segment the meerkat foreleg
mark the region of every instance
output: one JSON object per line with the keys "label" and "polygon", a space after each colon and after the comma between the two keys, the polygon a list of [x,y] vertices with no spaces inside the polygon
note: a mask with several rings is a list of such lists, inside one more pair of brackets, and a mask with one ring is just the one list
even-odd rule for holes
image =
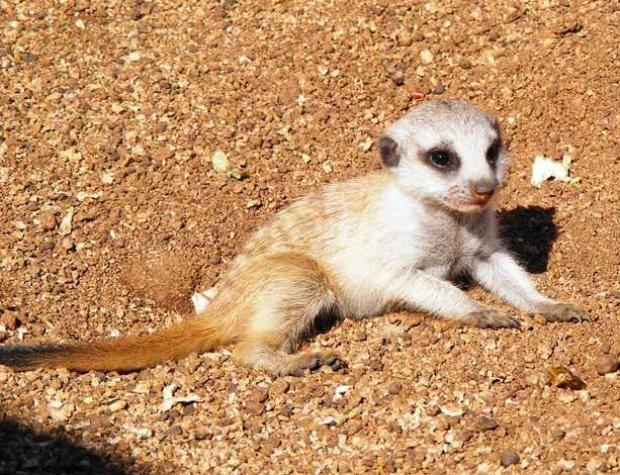
{"label": "meerkat foreleg", "polygon": [[402,302],[408,307],[418,310],[426,311],[444,319],[459,321],[474,326],[484,328],[517,328],[521,325],[518,320],[511,316],[498,310],[487,307],[470,298],[467,294],[448,281],[437,278],[422,271],[412,270],[395,279],[391,279],[386,290],[386,302]]}
{"label": "meerkat foreleg", "polygon": [[485,258],[476,260],[472,269],[472,275],[480,285],[518,309],[531,314],[539,313],[548,321],[574,321],[578,322],[590,319],[585,311],[573,305],[556,301],[538,291],[525,270],[506,251],[498,251]]}

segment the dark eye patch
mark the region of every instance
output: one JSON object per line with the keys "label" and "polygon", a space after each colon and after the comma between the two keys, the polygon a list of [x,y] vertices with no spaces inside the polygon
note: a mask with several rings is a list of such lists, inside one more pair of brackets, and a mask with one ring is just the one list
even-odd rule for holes
{"label": "dark eye patch", "polygon": [[424,161],[433,168],[444,172],[455,171],[460,165],[460,160],[456,153],[452,150],[446,147],[438,147],[426,151],[424,155]]}
{"label": "dark eye patch", "polygon": [[486,155],[486,160],[492,167],[496,166],[499,155],[502,145],[500,138],[496,138],[491,144],[487,150]]}

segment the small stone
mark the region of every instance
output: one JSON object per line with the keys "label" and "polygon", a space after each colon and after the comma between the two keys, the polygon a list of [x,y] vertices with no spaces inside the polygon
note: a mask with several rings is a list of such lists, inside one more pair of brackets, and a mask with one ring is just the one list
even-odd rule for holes
{"label": "small stone", "polygon": [[16,329],[19,323],[19,321],[15,315],[7,312],[3,314],[0,318],[0,324],[2,324],[6,329],[12,331]]}
{"label": "small stone", "polygon": [[58,224],[56,216],[52,211],[43,211],[38,217],[40,224],[41,228],[45,231],[50,231],[55,230]]}
{"label": "small stone", "polygon": [[30,326],[30,333],[35,337],[43,337],[46,331],[46,327],[44,325],[40,324],[35,324]]}
{"label": "small stone", "polygon": [[211,158],[211,162],[214,170],[219,173],[226,173],[230,167],[230,163],[225,153],[220,150],[216,150],[213,154]]}
{"label": "small stone", "polygon": [[369,362],[369,367],[374,371],[382,371],[383,369],[383,365],[381,361],[379,360],[373,360]]}
{"label": "small stone", "polygon": [[466,442],[468,442],[472,437],[472,433],[467,430],[457,429],[453,429],[448,431],[445,437],[445,441],[455,448],[462,448]]}
{"label": "small stone", "polygon": [[500,456],[500,462],[503,467],[507,467],[519,463],[520,459],[520,457],[518,453],[514,451],[510,450],[509,450],[502,452]]}
{"label": "small stone", "polygon": [[472,66],[472,64],[468,59],[464,58],[459,61],[459,66],[463,69],[470,69]]}
{"label": "small stone", "polygon": [[252,396],[252,399],[260,403],[263,403],[267,401],[269,397],[269,393],[267,390],[263,389],[257,389]]}
{"label": "small stone", "polygon": [[40,244],[39,249],[43,252],[50,251],[54,249],[55,245],[53,241],[44,241]]}
{"label": "small stone", "polygon": [[551,430],[551,436],[554,441],[560,441],[565,438],[566,432],[566,431],[561,428],[557,427],[556,427]]}
{"label": "small stone", "polygon": [[265,404],[258,401],[249,401],[246,406],[249,411],[254,415],[262,415],[265,410]]}
{"label": "small stone", "polygon": [[493,419],[489,417],[482,415],[476,419],[474,426],[476,429],[482,432],[494,430],[498,427],[498,423]]}
{"label": "small stone", "polygon": [[440,409],[441,413],[449,417],[459,418],[459,417],[463,416],[464,412],[463,409],[457,406],[441,406]]}
{"label": "small stone", "polygon": [[590,459],[586,465],[586,469],[588,473],[601,473],[608,472],[609,468],[605,462],[605,461],[598,457],[593,457],[595,458]]}
{"label": "small stone", "polygon": [[60,236],[68,236],[72,231],[72,223],[74,212],[74,208],[70,207],[67,211],[60,224],[59,231]]}
{"label": "small stone", "polygon": [[64,404],[62,403],[54,404],[55,401],[49,404],[50,408],[49,412],[50,416],[55,422],[62,423],[66,422],[74,413],[75,407],[73,404]]}
{"label": "small stone", "polygon": [[104,171],[100,176],[101,182],[106,185],[111,185],[114,181],[114,174],[110,171]]}
{"label": "small stone", "polygon": [[444,93],[446,90],[445,86],[441,85],[439,85],[432,89],[432,93],[436,95],[440,95]]}
{"label": "small stone", "polygon": [[194,434],[194,439],[197,440],[208,440],[212,438],[213,437],[213,433],[210,426],[206,424],[201,424],[195,428],[193,432]]}
{"label": "small stone", "polygon": [[290,382],[285,379],[278,379],[273,383],[271,387],[271,391],[274,395],[283,394],[287,393],[289,391],[290,387]]}
{"label": "small stone", "polygon": [[615,372],[620,368],[620,360],[618,357],[611,355],[607,354],[599,357],[595,362],[594,366],[596,370],[599,375],[603,375]]}
{"label": "small stone", "polygon": [[388,386],[388,392],[393,395],[396,395],[400,393],[402,389],[402,384],[395,382],[394,383],[390,383]]}
{"label": "small stone", "polygon": [[583,380],[573,373],[567,368],[563,366],[557,366],[549,369],[547,373],[549,384],[564,389],[568,389],[579,390],[584,389],[586,385]]}
{"label": "small stone", "polygon": [[109,405],[109,410],[112,412],[117,412],[126,409],[128,405],[127,401],[123,400],[117,400],[115,401]]}
{"label": "small stone", "polygon": [[427,49],[425,49],[420,52],[420,58],[422,62],[422,63],[427,65],[433,62],[434,57],[431,51]]}
{"label": "small stone", "polygon": [[575,461],[563,459],[560,459],[557,463],[558,467],[564,471],[572,471],[575,466]]}
{"label": "small stone", "polygon": [[144,427],[140,427],[142,428],[135,428],[130,431],[134,432],[140,439],[146,439],[150,438],[153,434],[152,430],[148,428]]}
{"label": "small stone", "polygon": [[70,251],[74,249],[75,245],[72,239],[71,239],[67,237],[65,239],[64,237],[61,243],[62,247],[67,251]]}
{"label": "small stone", "polygon": [[167,430],[166,435],[171,436],[180,435],[184,432],[183,431],[182,427],[178,425],[174,425]]}
{"label": "small stone", "polygon": [[403,72],[399,70],[395,70],[391,72],[390,71],[389,76],[393,83],[397,86],[401,86],[403,85],[405,81],[405,77]]}
{"label": "small stone", "polygon": [[406,47],[411,45],[413,41],[413,37],[412,36],[409,32],[402,30],[397,33],[396,38],[399,46]]}

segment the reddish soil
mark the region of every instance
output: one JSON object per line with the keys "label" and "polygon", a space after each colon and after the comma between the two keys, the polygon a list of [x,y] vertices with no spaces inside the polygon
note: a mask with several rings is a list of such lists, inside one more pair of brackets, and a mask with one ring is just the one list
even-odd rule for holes
{"label": "reddish soil", "polygon": [[[488,2],[482,8],[469,1],[282,1],[95,2],[75,1],[0,2],[0,342],[8,344],[87,339],[156,330],[188,315],[190,294],[211,286],[249,233],[294,198],[326,183],[358,176],[378,166],[373,143],[385,126],[424,97],[459,97],[498,116],[513,155],[512,170],[500,201],[505,237],[547,294],[585,306],[596,319],[592,324],[548,324],[522,315],[522,332],[457,328],[417,314],[396,314],[361,322],[346,321],[305,344],[336,349],[350,362],[348,372],[319,371],[301,378],[277,378],[234,366],[226,349],[127,375],[44,371],[17,374],[0,368],[0,473],[484,473],[595,473],[620,470],[620,373],[599,374],[620,352],[620,5],[611,1]],[[571,172],[582,179],[577,183],[548,182],[538,189],[528,183],[535,154],[560,158],[566,151],[574,158]],[[548,377],[550,369],[562,365],[585,381],[585,389],[558,388]],[[165,386],[176,384],[175,397],[196,393],[200,400],[159,412]],[[215,150],[223,150],[242,179],[216,173],[210,161]],[[490,303],[488,295],[473,287],[472,295]]]}

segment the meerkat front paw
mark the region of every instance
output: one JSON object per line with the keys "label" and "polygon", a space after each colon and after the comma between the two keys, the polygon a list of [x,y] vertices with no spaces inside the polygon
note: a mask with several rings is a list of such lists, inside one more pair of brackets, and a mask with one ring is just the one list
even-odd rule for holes
{"label": "meerkat front paw", "polygon": [[505,328],[520,328],[521,324],[517,319],[506,313],[493,309],[488,309],[484,310],[476,311],[467,314],[464,321],[469,324],[481,328],[490,328],[494,329]]}
{"label": "meerkat front paw", "polygon": [[592,322],[591,318],[585,310],[571,304],[563,303],[552,303],[545,306],[540,312],[547,322],[573,322],[577,323],[586,322]]}

